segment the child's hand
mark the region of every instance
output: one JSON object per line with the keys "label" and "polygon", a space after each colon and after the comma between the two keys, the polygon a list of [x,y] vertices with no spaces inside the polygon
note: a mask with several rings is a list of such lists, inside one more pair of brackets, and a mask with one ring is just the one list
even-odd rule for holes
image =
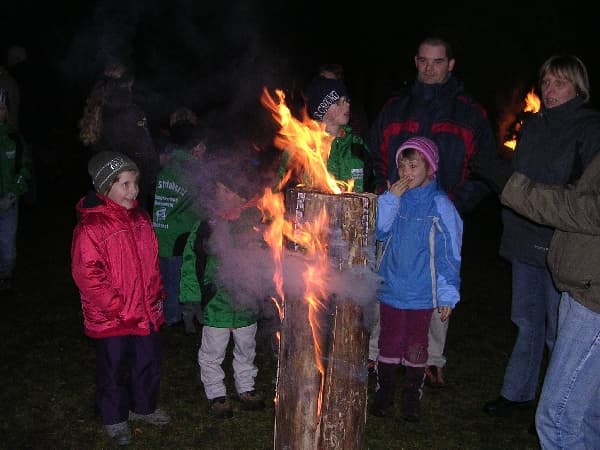
{"label": "child's hand", "polygon": [[440,315],[440,319],[443,321],[447,320],[451,314],[452,312],[452,308],[448,306],[437,307],[437,311]]}
{"label": "child's hand", "polygon": [[410,181],[408,177],[402,177],[391,185],[389,188],[389,192],[399,197],[400,197],[408,190]]}

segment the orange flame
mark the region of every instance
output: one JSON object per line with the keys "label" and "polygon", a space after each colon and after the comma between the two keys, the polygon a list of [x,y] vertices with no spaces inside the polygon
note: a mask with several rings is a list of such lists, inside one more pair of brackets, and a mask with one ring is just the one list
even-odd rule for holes
{"label": "orange flame", "polygon": [[[283,286],[282,254],[285,238],[300,245],[305,251],[305,270],[303,274],[304,288],[304,298],[308,306],[308,316],[314,344],[316,366],[321,375],[321,387],[318,400],[318,418],[321,411],[325,370],[323,363],[324,348],[321,312],[325,307],[327,292],[324,276],[328,268],[328,231],[329,219],[324,208],[315,221],[303,223],[293,223],[285,219],[284,194],[267,189],[257,204],[263,215],[263,221],[270,224],[263,236],[273,252],[275,264],[275,273],[273,278],[281,304],[277,304],[281,319],[285,311],[283,307],[285,298]],[[278,98],[277,103],[265,88],[260,102],[270,110],[275,121],[280,125],[280,129],[274,141],[275,145],[287,154],[287,170],[278,187],[279,191],[294,174],[299,174],[305,186],[326,193],[339,194],[353,189],[353,183],[336,180],[327,170],[327,161],[331,144],[335,137],[326,132],[323,124],[309,118],[304,110],[303,120],[299,121],[293,117],[285,102],[285,95],[282,90],[275,90]]]}
{"label": "orange flame", "polygon": [[532,87],[532,89],[527,95],[525,99],[525,103],[526,103],[524,110],[525,112],[529,112],[536,113],[538,112],[541,106],[541,102],[540,98],[536,95],[534,90]]}
{"label": "orange flame", "polygon": [[327,170],[327,162],[332,141],[335,137],[325,131],[325,125],[309,118],[303,110],[303,121],[296,120],[285,103],[285,93],[277,88],[275,92],[278,98],[277,103],[265,87],[261,99],[261,103],[270,110],[274,119],[281,127],[279,133],[276,137],[274,143],[281,150],[285,152],[288,159],[288,169],[280,183],[280,187],[284,185],[295,172],[301,174],[305,186],[322,192],[338,194],[344,191],[351,191],[353,187],[353,181],[336,180]]}
{"label": "orange flame", "polygon": [[[534,114],[538,112],[541,106],[541,101],[539,97],[535,93],[534,87],[526,96],[525,101],[524,112],[529,112]],[[516,137],[506,141],[502,144],[512,150],[516,148],[517,141]],[[520,120],[516,127],[516,132],[519,131],[522,124],[522,120]]]}

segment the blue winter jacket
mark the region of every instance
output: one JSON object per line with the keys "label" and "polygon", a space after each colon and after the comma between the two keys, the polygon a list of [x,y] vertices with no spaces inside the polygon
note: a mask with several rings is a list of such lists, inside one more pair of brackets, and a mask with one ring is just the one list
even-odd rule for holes
{"label": "blue winter jacket", "polygon": [[379,271],[384,280],[378,290],[378,299],[389,306],[399,309],[428,309],[440,306],[449,306],[454,308],[460,299],[460,272],[463,223],[457,210],[447,195],[438,185],[437,178],[425,186],[409,190],[399,197],[389,192],[379,195],[376,226],[376,235],[378,240],[384,241],[384,252]]}

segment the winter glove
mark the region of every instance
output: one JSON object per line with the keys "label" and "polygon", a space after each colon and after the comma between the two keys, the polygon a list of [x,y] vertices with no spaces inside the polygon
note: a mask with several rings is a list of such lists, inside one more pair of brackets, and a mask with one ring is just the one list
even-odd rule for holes
{"label": "winter glove", "polygon": [[471,161],[471,170],[473,175],[484,180],[498,195],[501,193],[506,183],[514,171],[511,161],[499,158],[491,159],[484,159],[483,157],[476,155]]}

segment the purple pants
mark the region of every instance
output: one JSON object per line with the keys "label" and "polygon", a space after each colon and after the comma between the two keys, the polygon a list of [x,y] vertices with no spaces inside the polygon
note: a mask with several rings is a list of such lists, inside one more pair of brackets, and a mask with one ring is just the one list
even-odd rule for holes
{"label": "purple pants", "polygon": [[100,415],[104,425],[116,424],[127,420],[130,410],[139,414],[148,414],[155,411],[158,397],[160,381],[160,371],[162,360],[162,344],[160,332],[152,332],[147,336],[135,336],[131,335],[99,339],[95,339],[96,357],[96,410]]}
{"label": "purple pants", "polygon": [[379,339],[379,361],[388,364],[402,364],[406,366],[422,367],[426,365],[428,354],[428,331],[433,309],[416,310],[396,309],[384,303],[380,303],[380,319],[381,329]]}

